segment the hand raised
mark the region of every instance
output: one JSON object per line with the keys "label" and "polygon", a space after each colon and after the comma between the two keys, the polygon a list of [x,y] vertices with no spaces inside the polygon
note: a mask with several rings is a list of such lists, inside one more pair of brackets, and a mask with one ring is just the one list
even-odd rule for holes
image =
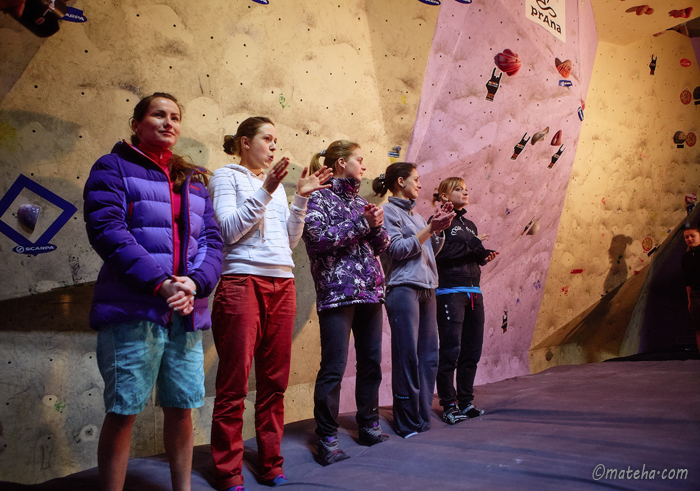
{"label": "hand raised", "polygon": [[308,168],[304,168],[297,184],[297,194],[303,197],[307,197],[312,193],[317,190],[331,187],[331,184],[324,184],[333,176],[333,170],[325,166],[307,177],[308,172]]}
{"label": "hand raised", "polygon": [[[452,203],[448,203],[439,209],[436,215],[434,215],[430,223],[431,233],[439,233],[448,228],[454,218],[455,214],[452,210]],[[449,211],[444,211],[447,207]]]}
{"label": "hand raised", "polygon": [[476,236],[479,240],[483,241],[487,240],[490,236],[490,234],[480,234]]}
{"label": "hand raised", "polygon": [[383,208],[377,206],[371,203],[368,203],[364,206],[363,215],[367,220],[371,228],[379,227],[383,225]]}
{"label": "hand raised", "polygon": [[268,173],[262,185],[262,187],[271,195],[277,188],[284,178],[288,173],[287,168],[289,164],[289,157],[284,157],[277,162]]}

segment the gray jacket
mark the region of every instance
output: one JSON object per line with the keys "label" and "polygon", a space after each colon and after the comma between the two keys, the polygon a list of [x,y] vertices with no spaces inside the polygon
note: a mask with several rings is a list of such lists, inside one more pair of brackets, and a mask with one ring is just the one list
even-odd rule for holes
{"label": "gray jacket", "polygon": [[444,242],[444,234],[440,237],[434,235],[421,246],[416,236],[418,232],[427,226],[426,220],[420,215],[412,210],[416,203],[412,200],[390,197],[389,202],[383,205],[384,215],[384,226],[392,239],[388,249],[382,256],[388,286],[408,285],[428,289],[435,289],[438,284],[438,277],[435,257],[442,247]]}

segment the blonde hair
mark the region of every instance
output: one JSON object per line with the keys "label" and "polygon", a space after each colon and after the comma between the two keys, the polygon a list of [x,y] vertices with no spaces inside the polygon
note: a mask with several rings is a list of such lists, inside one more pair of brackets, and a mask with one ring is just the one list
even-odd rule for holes
{"label": "blonde hair", "polygon": [[[361,148],[359,144],[348,140],[338,140],[330,144],[327,149],[314,155],[311,160],[309,172],[314,173],[321,169],[324,166],[330,168],[336,173],[337,171],[336,166],[337,162],[340,158],[347,160],[357,148]],[[322,165],[319,158],[325,157]]]}
{"label": "blonde hair", "polygon": [[433,203],[438,202],[442,202],[441,196],[444,194],[449,196],[457,187],[461,186],[466,187],[464,179],[460,177],[450,177],[441,181],[437,189],[437,192],[433,194]]}

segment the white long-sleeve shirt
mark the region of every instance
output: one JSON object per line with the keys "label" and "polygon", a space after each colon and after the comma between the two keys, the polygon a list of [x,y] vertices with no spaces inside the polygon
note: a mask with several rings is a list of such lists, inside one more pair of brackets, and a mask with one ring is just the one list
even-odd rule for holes
{"label": "white long-sleeve shirt", "polygon": [[224,253],[223,274],[246,274],[262,276],[292,278],[294,265],[291,251],[298,243],[302,235],[308,199],[295,194],[290,213],[285,192],[282,185],[271,195],[261,187],[263,182],[245,167],[235,164],[231,164],[215,171],[210,181],[208,187],[215,212],[215,218],[220,227],[224,243]]}

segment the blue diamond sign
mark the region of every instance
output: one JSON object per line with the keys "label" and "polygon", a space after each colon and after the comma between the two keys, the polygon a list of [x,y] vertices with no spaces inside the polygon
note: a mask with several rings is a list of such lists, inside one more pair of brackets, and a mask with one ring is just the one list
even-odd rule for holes
{"label": "blue diamond sign", "polygon": [[58,208],[62,211],[35,242],[29,240],[9,225],[0,219],[0,232],[19,245],[12,249],[17,253],[37,255],[41,253],[50,252],[57,248],[49,242],[67,222],[77,210],[75,206],[24,175],[20,174],[19,176],[0,201],[0,217],[2,217],[22,191],[26,189],[41,197]]}

